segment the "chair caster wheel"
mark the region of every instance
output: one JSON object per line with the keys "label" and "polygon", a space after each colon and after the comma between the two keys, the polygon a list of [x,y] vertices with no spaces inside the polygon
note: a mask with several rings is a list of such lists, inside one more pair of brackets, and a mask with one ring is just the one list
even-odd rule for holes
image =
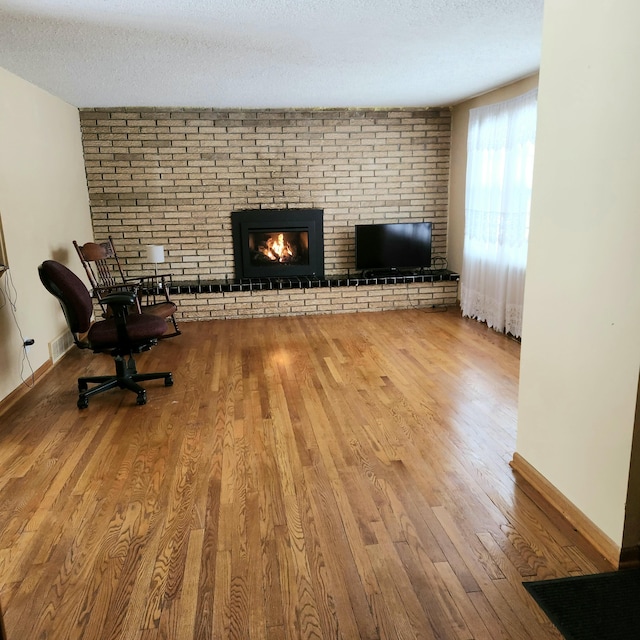
{"label": "chair caster wheel", "polygon": [[146,395],[146,391],[143,391],[138,393],[136,401],[137,406],[138,405],[145,405],[147,401]]}
{"label": "chair caster wheel", "polygon": [[174,383],[172,375],[168,375],[170,376],[165,377],[165,386],[173,386]]}
{"label": "chair caster wheel", "polygon": [[82,396],[78,399],[77,403],[77,407],[80,409],[86,409],[88,406],[88,399]]}

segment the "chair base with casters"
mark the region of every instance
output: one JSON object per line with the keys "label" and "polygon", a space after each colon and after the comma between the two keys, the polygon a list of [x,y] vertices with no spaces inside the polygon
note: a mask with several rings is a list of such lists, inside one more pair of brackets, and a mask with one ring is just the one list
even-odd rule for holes
{"label": "chair base with casters", "polygon": [[138,406],[146,403],[146,390],[138,383],[162,378],[166,387],[174,384],[171,372],[138,373],[134,355],[148,350],[155,345],[166,330],[166,320],[153,315],[128,312],[135,303],[135,293],[123,291],[105,296],[104,301],[111,309],[110,318],[93,322],[93,307],[90,293],[80,279],[65,266],[52,260],[46,260],[38,268],[41,281],[47,290],[58,299],[77,348],[88,349],[96,353],[109,353],[114,359],[116,374],[105,376],[89,376],[78,378],[79,396],[77,406],[81,409],[87,408],[90,397],[114,388],[129,390],[135,393]]}
{"label": "chair base with casters", "polygon": [[[90,397],[114,388],[127,389],[137,394],[136,405],[146,405],[146,390],[138,383],[153,380],[164,379],[164,386],[173,386],[172,372],[138,373],[135,361],[131,354],[127,359],[121,355],[114,355],[116,370],[115,375],[91,376],[78,378],[79,397],[77,403],[78,408],[83,409],[88,407]],[[97,385],[89,389],[89,384]]]}

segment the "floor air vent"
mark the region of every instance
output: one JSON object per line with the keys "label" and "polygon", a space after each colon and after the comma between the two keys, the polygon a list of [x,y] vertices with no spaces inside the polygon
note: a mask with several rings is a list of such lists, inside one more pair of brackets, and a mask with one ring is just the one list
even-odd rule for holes
{"label": "floor air vent", "polygon": [[49,348],[51,359],[53,363],[57,362],[73,345],[73,335],[69,332],[65,332],[49,343]]}

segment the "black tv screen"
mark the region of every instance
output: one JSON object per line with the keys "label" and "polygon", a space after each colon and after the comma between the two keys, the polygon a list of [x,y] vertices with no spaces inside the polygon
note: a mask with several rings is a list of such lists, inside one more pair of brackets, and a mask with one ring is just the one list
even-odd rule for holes
{"label": "black tv screen", "polygon": [[414,222],[412,223],[368,224],[355,226],[356,261],[356,269],[364,271],[373,270],[419,269],[430,268],[431,262],[432,222]]}

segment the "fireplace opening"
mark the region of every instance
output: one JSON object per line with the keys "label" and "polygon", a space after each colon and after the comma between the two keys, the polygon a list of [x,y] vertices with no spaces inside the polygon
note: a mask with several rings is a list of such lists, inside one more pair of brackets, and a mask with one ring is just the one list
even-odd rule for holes
{"label": "fireplace opening", "polygon": [[309,257],[309,247],[308,243],[309,237],[308,230],[271,231],[267,230],[249,231],[248,244],[248,249],[250,253],[250,261],[253,266],[288,264],[297,264],[308,265]]}
{"label": "fireplace opening", "polygon": [[280,209],[276,210],[247,210],[232,212],[232,228],[236,279],[296,277],[324,277],[323,214],[322,209]]}

